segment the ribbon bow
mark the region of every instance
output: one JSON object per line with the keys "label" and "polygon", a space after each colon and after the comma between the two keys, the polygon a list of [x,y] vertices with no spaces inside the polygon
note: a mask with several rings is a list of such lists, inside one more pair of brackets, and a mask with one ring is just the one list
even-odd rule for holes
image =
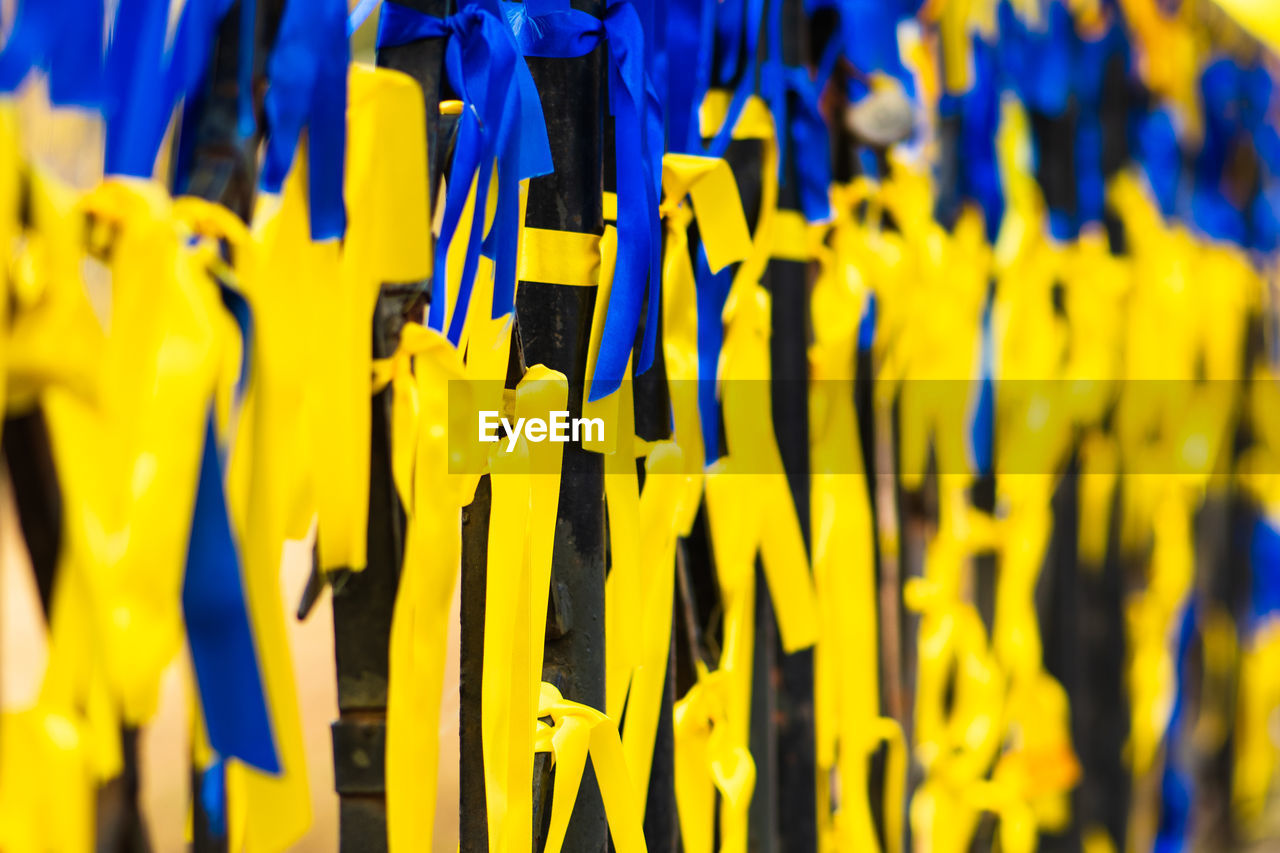
{"label": "ribbon bow", "polygon": [[708,268],[714,273],[747,256],[752,244],[733,175],[724,159],[669,153],[663,157],[663,182],[665,194],[661,209],[666,235],[663,264],[664,358],[667,370],[676,439],[683,452],[687,470],[699,473],[706,462],[698,406],[698,389],[701,384],[714,395],[715,375],[699,376],[698,341],[699,329],[695,275],[688,247],[688,227],[696,216]]}
{"label": "ribbon bow", "polygon": [[609,46],[610,113],[614,116],[618,198],[618,260],[589,397],[592,403],[616,391],[623,380],[639,328],[642,304],[645,308],[644,334],[636,372],[641,374],[653,364],[660,303],[658,275],[661,243],[658,219],[657,178],[663,140],[650,138],[649,88],[644,69],[644,33],[640,18],[629,0],[609,3],[603,20],[573,9],[559,9],[542,16],[529,16],[520,4],[506,3],[518,43],[526,56],[570,58],[584,55],[606,40]]}
{"label": "ribbon bow", "polygon": [[[460,341],[481,252],[495,261],[493,317],[511,312],[514,302],[519,223],[519,181],[553,171],[540,101],[528,68],[493,3],[475,2],[443,20],[389,1],[382,9],[377,44],[381,48],[432,38],[449,37],[444,59],[448,82],[464,102],[448,185],[440,236],[435,252],[435,270],[447,270],[446,260],[474,182],[475,190],[473,213],[460,280],[456,284],[447,337],[455,346]],[[444,332],[448,300],[443,287],[430,301],[428,327]],[[481,245],[493,163],[496,157],[498,186],[493,224]]]}
{"label": "ribbon bow", "polygon": [[746,849],[745,820],[756,782],[756,769],[750,752],[731,738],[729,715],[730,686],[727,674],[722,670],[710,672],[699,662],[699,678],[687,694],[674,704],[675,789],[682,839],[689,853],[711,853],[713,848],[715,791],[720,791],[726,816],[738,816],[723,821],[721,850]]}
{"label": "ribbon bow", "polygon": [[556,767],[551,814],[544,850],[548,853],[560,853],[588,754],[591,758],[614,845],[620,853],[645,853],[647,848],[643,834],[641,817],[634,807],[634,796],[616,727],[606,714],[586,705],[564,699],[558,689],[543,681],[538,702],[538,717],[551,717],[551,726],[538,720],[534,751],[552,753]]}

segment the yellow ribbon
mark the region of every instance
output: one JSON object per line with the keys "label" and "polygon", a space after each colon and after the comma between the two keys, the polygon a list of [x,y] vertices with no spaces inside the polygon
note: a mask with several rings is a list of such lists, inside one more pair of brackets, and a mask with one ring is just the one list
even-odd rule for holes
{"label": "yellow ribbon", "polygon": [[[737,270],[722,314],[726,327],[719,377],[729,455],[713,464],[706,474],[706,503],[724,614],[724,638],[719,677],[725,679],[722,730],[730,749],[746,751],[749,740],[755,593],[755,556],[761,554],[784,650],[790,652],[810,646],[817,640],[817,607],[800,527],[778,449],[771,416],[769,347],[769,297],[759,283],[773,250],[777,192],[777,145],[772,118],[762,100],[754,97],[747,102],[732,131],[734,138],[762,140],[761,208],[749,252]],[[746,850],[746,805],[725,799],[721,811],[722,850],[732,853]],[[724,119],[729,101],[727,92],[714,90],[705,98],[700,115],[704,134],[709,136]],[[678,802],[681,812],[701,805],[687,798]],[[692,748],[677,732],[676,753]]]}
{"label": "yellow ribbon", "polygon": [[639,595],[624,604],[637,612],[638,634],[609,634],[613,642],[634,646],[622,741],[639,813],[644,814],[671,642],[677,537],[691,522],[697,510],[697,477],[688,474],[681,449],[671,441],[658,443],[647,458],[645,487],[639,501],[638,522],[642,571]]}
{"label": "yellow ribbon", "polygon": [[326,383],[326,393],[315,395],[311,422],[318,522],[318,552],[321,569],[363,569],[366,563],[369,480],[371,333],[375,305],[382,282],[419,282],[431,274],[429,201],[427,195],[425,124],[420,86],[410,77],[397,71],[354,64],[349,71],[348,134],[345,194],[349,224],[338,255],[338,246],[326,246],[327,261],[314,283],[315,323],[314,374]]}
{"label": "yellow ribbon", "polygon": [[[522,436],[513,452],[495,451],[490,456],[492,491],[491,519],[488,549],[482,687],[482,731],[490,850],[500,853],[529,850],[532,819],[533,730],[528,721],[535,717],[540,684],[556,515],[559,497],[561,445],[554,442],[530,443]],[[548,412],[565,409],[568,385],[564,375],[540,365],[529,368],[516,390],[515,411],[516,417],[546,417]]]}
{"label": "yellow ribbon", "polygon": [[623,743],[640,814],[644,811],[669,650],[673,606],[676,538],[691,528],[701,494],[703,450],[697,400],[697,321],[692,263],[689,254],[687,229],[696,214],[712,270],[746,256],[751,244],[731,171],[722,159],[670,153],[664,157],[664,199],[662,210],[666,232],[663,278],[664,351],[675,424],[673,440],[656,444],[649,451],[644,492],[637,498],[632,401],[628,382],[617,393],[616,452],[606,458],[606,498],[608,502],[612,564],[606,587],[606,636],[612,638],[606,648],[607,708],[610,717],[621,718],[625,699]]}
{"label": "yellow ribbon", "polygon": [[[859,323],[868,291],[856,258],[842,252],[849,228],[856,231],[855,209],[863,194],[843,187],[832,195],[836,217],[830,229],[816,226],[808,241],[819,268],[813,291],[814,342],[810,349],[810,484],[813,569],[820,614],[820,636],[814,652],[814,691],[820,846],[822,850],[879,850],[879,842],[867,795],[871,756],[882,740],[891,743],[891,761],[886,773],[884,812],[886,848],[896,853],[902,849],[902,807],[905,782],[905,742],[896,721],[879,717],[879,673],[873,527],[854,402],[854,375]],[[830,780],[833,774],[838,781],[838,808],[832,809],[833,792]],[[836,232],[829,247],[822,237],[828,231]]]}
{"label": "yellow ribbon", "polygon": [[588,755],[591,759],[614,846],[621,853],[644,853],[647,849],[642,830],[641,812],[635,808],[635,797],[616,727],[608,716],[588,706],[566,700],[552,684],[541,682],[536,717],[550,717],[551,726],[538,721],[535,749],[540,752],[549,752],[554,756],[555,770],[552,806],[545,847],[546,853],[557,853],[561,850]]}
{"label": "yellow ribbon", "polygon": [[471,449],[474,445],[450,442],[450,435],[475,425],[461,421],[471,408],[459,405],[457,387],[450,396],[449,383],[465,377],[461,357],[443,335],[412,322],[402,329],[399,348],[389,362],[375,362],[375,387],[388,380],[393,388],[392,460],[394,476],[408,520],[405,551],[391,627],[387,719],[387,784],[388,840],[392,849],[420,849],[431,842],[436,794],[440,700],[443,686],[449,611],[461,558],[460,511],[472,498],[479,474],[453,474],[451,470],[475,471],[478,464],[450,457]]}
{"label": "yellow ribbon", "polygon": [[747,843],[747,815],[756,780],[754,761],[735,730],[740,727],[729,723],[732,675],[723,669],[708,673],[700,663],[698,681],[674,707],[674,732],[676,744],[674,767],[674,783],[683,846],[690,853],[712,853],[715,830],[715,795],[718,790],[722,798],[720,850],[745,850]]}
{"label": "yellow ribbon", "polygon": [[[312,822],[306,758],[280,580],[281,561],[301,464],[293,456],[293,384],[299,377],[290,370],[298,335],[290,328],[297,322],[291,301],[274,280],[265,277],[268,252],[286,250],[279,244],[265,243],[226,208],[200,199],[185,197],[174,202],[174,217],[202,241],[203,248],[215,259],[222,243],[229,245],[236,283],[253,308],[249,382],[232,447],[228,478],[228,506],[240,548],[244,588],[281,766],[279,774],[265,773],[233,759],[227,767],[229,839],[239,849],[253,851],[281,849],[297,842]],[[234,374],[223,381],[220,411],[229,412]],[[286,238],[286,229],[267,229],[271,236]]]}
{"label": "yellow ribbon", "polygon": [[746,257],[751,250],[751,242],[736,184],[727,163],[720,159],[668,153],[663,158],[664,199],[661,208],[665,232],[663,268],[663,350],[672,409],[675,439],[683,454],[687,472],[700,474],[705,456],[697,397],[698,372],[695,276],[688,244],[688,227],[696,216],[701,239],[707,253],[708,265],[713,272]]}

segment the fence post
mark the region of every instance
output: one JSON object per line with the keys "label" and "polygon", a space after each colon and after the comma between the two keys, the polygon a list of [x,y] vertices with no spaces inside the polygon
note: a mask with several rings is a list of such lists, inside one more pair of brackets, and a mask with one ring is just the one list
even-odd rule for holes
{"label": "fence post", "polygon": [[[334,784],[340,798],[339,846],[343,853],[380,853],[387,849],[385,791],[386,713],[390,627],[403,557],[405,518],[390,472],[390,437],[391,393],[389,387],[373,396],[367,567],[358,574],[339,573],[334,579],[333,610],[339,717],[332,725]],[[377,64],[404,72],[420,83],[425,103],[429,196],[433,201],[442,163],[437,137],[444,40],[430,39],[377,50]],[[375,311],[371,343],[375,359],[388,357],[395,351],[404,322],[421,310],[427,290],[421,283],[383,284]],[[449,0],[403,0],[404,5],[441,18],[451,10]],[[421,235],[429,243],[430,233]]]}
{"label": "fence post", "polygon": [[[806,547],[810,548],[810,511],[808,387],[808,342],[811,330],[809,311],[809,265],[807,261],[773,258],[765,276],[771,295],[772,408],[777,440]],[[818,848],[817,823],[813,650],[807,649],[784,655],[774,630],[772,639],[760,638],[773,643],[774,669],[771,679],[759,688],[776,690],[774,722],[776,746],[777,848],[786,853],[816,853]],[[808,51],[807,22],[801,0],[772,0],[782,5],[776,14],[781,16],[782,64],[790,69],[804,67]],[[814,155],[787,144],[778,208],[794,216],[801,211],[796,158]],[[778,127],[779,136],[788,132],[787,127]]]}
{"label": "fence post", "polygon": [[[557,516],[543,679],[557,685],[567,699],[604,709],[604,548],[603,459],[573,443],[564,444],[560,498]],[[530,58],[527,62],[541,99],[555,172],[530,181],[525,224],[534,228],[602,234],[605,45],[579,58]],[[487,537],[490,488],[485,477],[472,504],[464,510],[463,537],[460,733],[461,852],[474,853],[488,849],[479,727]],[[568,407],[572,418],[580,416],[596,288],[523,281],[518,284],[511,384],[527,365],[542,364],[564,373],[569,383]],[[606,848],[606,823],[593,771],[587,765],[563,848],[566,853],[602,853]],[[549,811],[546,759],[540,757],[535,777],[534,849],[540,849]],[[604,14],[603,0],[575,0],[573,7],[598,17]]]}

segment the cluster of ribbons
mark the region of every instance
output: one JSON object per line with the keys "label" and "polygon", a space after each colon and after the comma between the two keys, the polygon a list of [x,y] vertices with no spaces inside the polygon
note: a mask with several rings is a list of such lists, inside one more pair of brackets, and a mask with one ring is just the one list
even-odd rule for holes
{"label": "cluster of ribbons", "polygon": [[[673,733],[672,784],[684,850],[743,853],[758,843],[751,805],[763,796],[761,738],[759,661],[812,652],[812,724],[801,759],[815,808],[780,820],[810,827],[817,851],[966,850],[983,838],[1012,853],[1067,834],[1090,851],[1210,846],[1263,833],[1278,780],[1273,721],[1280,705],[1280,312],[1276,299],[1280,150],[1275,83],[1280,17],[1258,0],[1220,0],[1212,16],[1188,0],[937,0],[609,0],[593,15],[560,0],[462,0],[447,18],[395,1],[285,0],[268,53],[256,42],[262,0],[118,0],[19,0],[0,57],[0,385],[9,418],[41,415],[61,501],[45,675],[33,705],[0,716],[0,850],[89,850],[98,788],[123,772],[122,730],[149,724],[165,668],[189,649],[193,760],[205,777],[200,808],[233,850],[288,850],[312,820],[297,684],[289,649],[278,573],[285,541],[314,535],[319,573],[366,568],[372,394],[389,392],[391,474],[405,521],[404,552],[390,633],[385,770],[388,842],[395,851],[425,850],[433,841],[448,619],[462,557],[463,508],[488,505],[480,727],[488,844],[495,853],[562,848],[589,759],[616,849],[642,852],[664,712]],[[603,456],[605,707],[589,707],[542,678],[562,504],[563,445],[516,433],[491,447],[473,442],[477,410],[544,420],[576,399],[605,429],[580,445]],[[550,117],[529,64],[600,57],[607,133],[601,234],[525,227],[529,182],[556,171]],[[216,37],[238,31],[237,138],[261,141],[257,202],[248,221],[187,191]],[[541,285],[595,288],[584,375],[510,362],[524,333],[514,321],[521,295]],[[49,173],[20,119],[33,101],[102,120],[102,181],[76,190]],[[423,91],[409,75],[350,62],[350,38],[376,10],[379,51],[443,41],[440,112],[456,122],[446,159],[429,150]],[[383,284],[417,287],[429,296],[388,357],[374,360],[369,338]],[[689,578],[709,577],[714,616],[699,628]],[[540,753],[555,767],[541,812],[531,782]],[[776,394],[788,381],[804,386],[804,412],[783,411]],[[803,303],[804,334],[780,335],[781,316]],[[169,187],[156,178],[158,159],[180,177]],[[445,184],[429,199],[435,162]]]}

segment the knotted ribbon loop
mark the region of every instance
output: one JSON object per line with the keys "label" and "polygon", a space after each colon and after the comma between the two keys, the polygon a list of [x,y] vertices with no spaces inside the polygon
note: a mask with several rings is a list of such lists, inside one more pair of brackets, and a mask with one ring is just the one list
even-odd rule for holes
{"label": "knotted ribbon loop", "polygon": [[[673,708],[675,748],[675,790],[683,843],[690,853],[711,853],[713,847],[715,790],[721,794],[727,811],[744,819],[754,790],[756,775],[754,762],[748,750],[735,743],[728,730],[729,682],[724,671],[709,672],[699,663],[699,679],[687,694]],[[726,834],[722,841],[722,849],[734,849],[735,841]],[[729,820],[722,831],[730,834],[741,821]],[[744,837],[737,840],[737,846],[746,846]]]}
{"label": "knotted ribbon loop", "polygon": [[552,684],[541,682],[537,716],[551,718],[552,725],[537,723],[535,751],[553,753],[556,769],[551,813],[545,849],[549,853],[557,853],[561,850],[587,758],[591,758],[614,845],[620,853],[645,853],[647,848],[643,834],[641,815],[635,808],[635,800],[616,726],[610,718],[595,708],[565,699]]}
{"label": "knotted ribbon loop", "polygon": [[[377,44],[380,48],[405,44],[424,39],[449,37],[444,62],[449,83],[464,103],[446,193],[445,208],[435,252],[435,270],[448,270],[446,260],[474,185],[474,204],[460,280],[439,285],[429,307],[427,326],[444,332],[455,346],[460,342],[481,252],[494,260],[493,317],[511,313],[514,302],[519,227],[519,180],[549,173],[552,167],[540,100],[524,60],[495,3],[473,2],[449,18],[437,18],[388,0],[382,8]],[[498,184],[491,229],[483,235],[495,158]],[[445,317],[450,302],[455,306],[451,317]]]}
{"label": "knotted ribbon loop", "polygon": [[706,463],[698,407],[698,385],[703,382],[714,384],[715,376],[699,376],[696,281],[688,245],[688,226],[696,216],[709,267],[715,272],[746,257],[752,245],[731,170],[722,159],[682,154],[666,154],[663,160],[664,199],[662,208],[666,234],[663,268],[664,354],[672,405],[676,441],[683,451],[686,470],[699,474]]}

